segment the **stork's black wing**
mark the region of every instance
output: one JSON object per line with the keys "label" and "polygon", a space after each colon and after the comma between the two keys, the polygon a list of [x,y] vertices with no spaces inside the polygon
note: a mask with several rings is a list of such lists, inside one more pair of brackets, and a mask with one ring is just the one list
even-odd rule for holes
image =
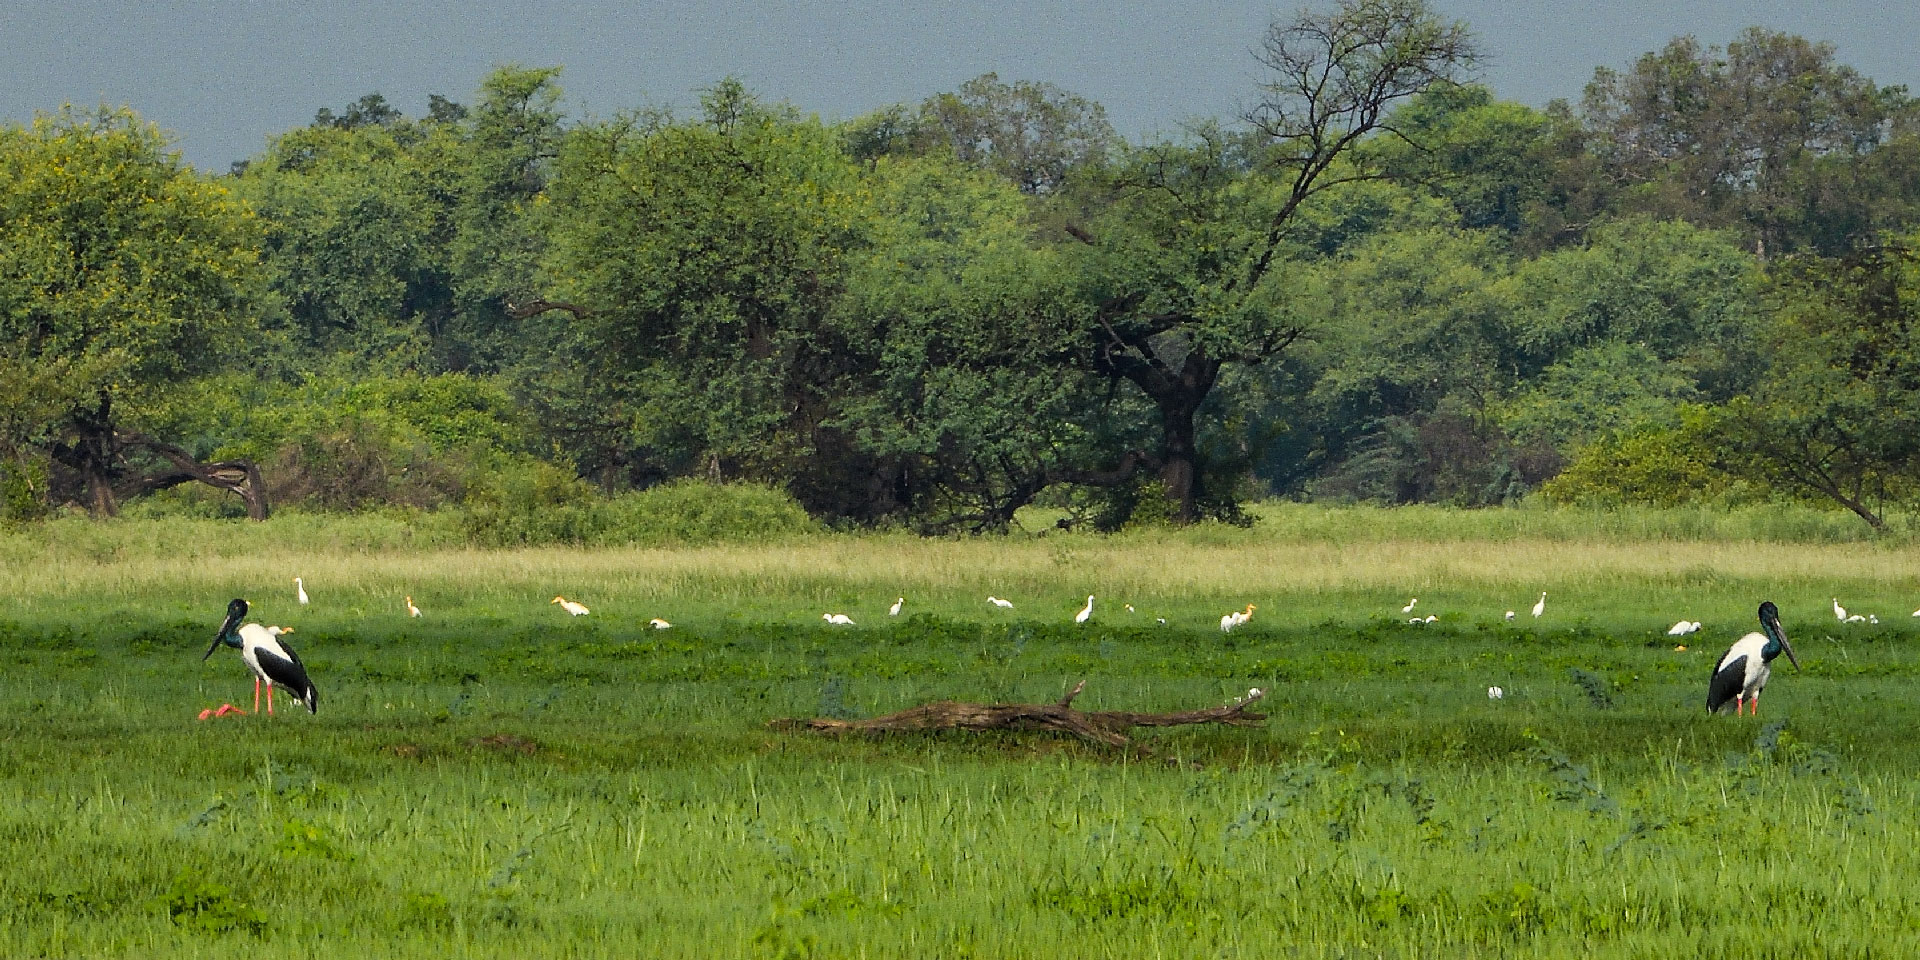
{"label": "stork's black wing", "polygon": [[282,641],[281,646],[287,656],[282,657],[272,650],[260,649],[256,650],[256,657],[261,669],[274,685],[293,694],[313,713],[317,713],[317,693],[296,653]]}
{"label": "stork's black wing", "polygon": [[1710,682],[1707,700],[1707,708],[1709,712],[1715,712],[1723,708],[1726,703],[1733,701],[1742,692],[1745,682],[1748,657],[1743,655],[1729,660],[1713,674]]}

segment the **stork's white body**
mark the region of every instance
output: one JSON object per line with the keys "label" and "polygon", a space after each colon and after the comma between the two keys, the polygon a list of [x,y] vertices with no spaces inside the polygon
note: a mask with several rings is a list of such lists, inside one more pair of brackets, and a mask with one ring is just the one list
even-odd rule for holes
{"label": "stork's white body", "polygon": [[313,689],[297,656],[278,638],[283,628],[263,626],[257,623],[247,623],[239,628],[242,658],[258,679],[267,687],[269,710],[271,712],[272,690],[278,687],[293,697],[297,702],[313,711],[316,707]]}
{"label": "stork's white body", "polygon": [[[1762,655],[1768,639],[1763,632],[1750,632],[1736,641],[1716,664],[1715,673],[1719,673],[1743,658],[1739,693],[1733,702],[1738,710],[1738,704],[1756,701],[1770,678],[1771,668]],[[1719,709],[1724,713],[1724,705]]]}

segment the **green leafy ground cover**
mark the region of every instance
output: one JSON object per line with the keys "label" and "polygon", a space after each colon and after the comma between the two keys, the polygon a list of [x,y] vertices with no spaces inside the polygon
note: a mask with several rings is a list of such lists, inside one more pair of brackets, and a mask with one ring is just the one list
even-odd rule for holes
{"label": "green leafy ground cover", "polygon": [[[1248,531],[966,541],[824,536],[764,544],[622,549],[482,551],[322,537],[323,524],[136,524],[32,529],[0,537],[0,956],[343,956],[1620,957],[1887,956],[1920,943],[1920,791],[1913,742],[1918,552],[1885,544],[1515,530],[1472,538],[1470,517],[1439,534],[1392,527],[1434,520],[1357,514],[1349,541],[1269,523]],[[837,741],[767,730],[776,716],[877,714],[935,699],[1047,701],[1085,677],[1084,709],[1183,710],[1267,688],[1265,727],[1143,731],[1144,752],[1117,753],[1038,735],[953,735]],[[287,624],[322,693],[320,713],[197,721],[201,708],[250,701],[247,672],[230,650],[199,661],[229,596],[249,596],[261,622]],[[1703,714],[1706,673],[1764,597],[1777,601],[1806,670],[1780,667],[1757,720]],[[1681,652],[1664,629],[1683,615],[1708,624]],[[1828,607],[1834,595],[1882,623],[1841,626]],[[1223,637],[1219,613],[1258,603],[1253,623]],[[591,604],[593,615],[571,619],[547,601],[558,592]],[[1412,595],[1441,620],[1415,628],[1399,612]],[[1069,622],[1088,591],[1101,598],[1091,624]],[[291,598],[295,574],[315,595],[303,610]],[[858,627],[828,628],[825,611],[851,613]],[[1550,594],[1545,618],[1526,614],[1540,589]],[[984,604],[988,592],[1015,599],[1011,613]],[[403,593],[427,612],[404,617]]]}

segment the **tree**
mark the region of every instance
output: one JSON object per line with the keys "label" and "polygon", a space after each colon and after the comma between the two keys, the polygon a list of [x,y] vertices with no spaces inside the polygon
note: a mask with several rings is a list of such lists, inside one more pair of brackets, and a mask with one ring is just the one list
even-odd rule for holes
{"label": "tree", "polygon": [[1336,186],[1384,177],[1377,160],[1357,148],[1371,134],[1404,135],[1389,121],[1392,108],[1453,79],[1476,58],[1464,26],[1442,20],[1420,0],[1342,0],[1328,13],[1308,11],[1271,26],[1257,55],[1267,74],[1243,132],[1202,126],[1187,142],[1154,144],[1130,152],[1089,204],[1087,219],[1070,230],[1084,246],[1083,275],[1092,321],[1087,332],[1093,370],[1137,387],[1157,409],[1159,443],[1153,459],[1177,521],[1197,520],[1206,491],[1201,488],[1197,417],[1227,364],[1261,362],[1279,355],[1306,334],[1312,319],[1295,308],[1285,265],[1301,249],[1291,232],[1308,202]]}
{"label": "tree", "polygon": [[1885,503],[1912,505],[1920,496],[1920,234],[1908,233],[1841,259],[1795,258],[1776,266],[1771,336],[1773,361],[1751,392],[1728,403],[1722,413],[1722,459],[1738,472],[1794,494],[1825,499],[1845,507],[1876,528],[1884,526]]}
{"label": "tree", "polygon": [[1100,163],[1118,141],[1101,105],[1047,84],[1027,82],[1004,83],[992,72],[965,82],[957,92],[939,94],[922,103],[918,121],[904,136],[922,153],[934,145],[948,149],[962,162],[1002,176],[1030,195],[1046,195],[1059,189],[1072,171]]}
{"label": "tree", "polygon": [[1711,226],[1739,228],[1762,254],[1790,252],[1817,241],[1830,253],[1835,242],[1852,242],[1820,227],[1829,214],[1808,204],[1823,197],[1804,176],[1809,167],[1860,164],[1888,139],[1892,121],[1914,110],[1903,88],[1879,86],[1849,67],[1835,63],[1833,45],[1753,27],[1725,47],[1702,47],[1694,37],[1678,37],[1660,51],[1643,55],[1624,73],[1601,67],[1584,93],[1583,120],[1598,136],[1591,141],[1630,208],[1663,216],[1680,216]]}
{"label": "tree", "polygon": [[573,319],[596,407],[629,411],[613,427],[680,471],[698,469],[717,478],[754,478],[788,485],[813,476],[812,495],[794,490],[812,510],[837,515],[866,483],[838,484],[828,478],[845,477],[847,438],[827,426],[829,397],[857,354],[829,321],[845,282],[849,251],[863,246],[867,209],[855,183],[856,168],[827,129],[756,101],[738,82],[726,81],[704,95],[702,118],[684,123],[662,114],[631,116],[579,130],[565,149],[553,187],[553,247],[549,270],[562,293],[542,304]]}
{"label": "tree", "polygon": [[[181,449],[125,427],[183,381],[231,362],[257,330],[266,291],[256,254],[260,238],[250,214],[222,183],[195,173],[167,148],[164,134],[126,110],[77,111],[37,115],[31,125],[0,128],[0,382],[11,386],[0,399],[13,450],[41,450],[85,492],[76,494],[97,515],[112,515],[125,497],[197,478],[248,496],[250,514],[264,518],[266,505],[250,463],[200,464]],[[143,455],[167,461],[157,472],[138,468]]]}

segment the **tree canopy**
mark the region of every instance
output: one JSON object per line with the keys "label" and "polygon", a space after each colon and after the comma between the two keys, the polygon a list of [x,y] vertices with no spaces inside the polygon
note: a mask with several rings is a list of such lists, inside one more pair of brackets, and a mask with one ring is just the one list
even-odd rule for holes
{"label": "tree canopy", "polygon": [[1599,66],[1579,104],[1518,105],[1473,82],[1478,53],[1469,30],[1422,0],[1324,0],[1256,35],[1247,108],[1140,141],[1122,139],[1098,104],[1053,81],[984,74],[948,92],[831,123],[730,78],[708,86],[693,112],[640,105],[601,116],[569,116],[558,67],[504,64],[458,100],[435,94],[415,111],[376,92],[327,106],[221,176],[193,171],[132,111],[59,109],[0,133],[0,511],[24,517],[69,503],[102,515],[153,492],[152,508],[265,514],[268,501],[310,509],[457,508],[502,539],[568,529],[572,506],[680,480],[736,481],[779,490],[821,521],[941,532],[1004,530],[1037,504],[1068,525],[1242,520],[1241,501],[1261,496],[1492,505],[1540,495],[1559,502],[1816,500],[1877,525],[1920,504],[1909,331],[1920,221],[1920,114],[1905,89],[1875,84],[1821,43],[1754,27],[1715,45],[1683,36],[1627,64]]}

